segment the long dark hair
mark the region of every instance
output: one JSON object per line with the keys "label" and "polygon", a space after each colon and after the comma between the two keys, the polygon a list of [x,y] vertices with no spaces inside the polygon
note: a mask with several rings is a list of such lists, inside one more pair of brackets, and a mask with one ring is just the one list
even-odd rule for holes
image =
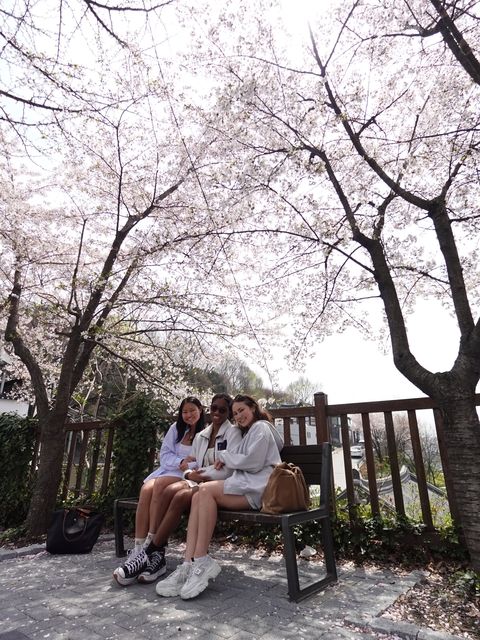
{"label": "long dark hair", "polygon": [[215,400],[223,400],[226,402],[228,409],[228,419],[232,421],[233,415],[232,408],[233,404],[233,400],[231,396],[227,393],[218,393],[213,396],[211,400],[212,405]]}
{"label": "long dark hair", "polygon": [[235,402],[240,402],[245,404],[251,408],[254,414],[255,420],[266,420],[273,423],[273,419],[267,410],[261,408],[257,401],[253,397],[246,395],[240,394],[235,396],[232,403],[232,407]]}
{"label": "long dark hair", "polygon": [[183,419],[182,414],[183,409],[185,404],[188,403],[196,405],[200,411],[200,417],[196,425],[195,430],[195,435],[200,431],[204,429],[205,425],[205,415],[204,408],[202,404],[196,397],[192,396],[188,396],[182,400],[179,408],[178,415],[176,422],[177,434],[177,442],[179,442],[183,439],[185,432],[189,426]]}

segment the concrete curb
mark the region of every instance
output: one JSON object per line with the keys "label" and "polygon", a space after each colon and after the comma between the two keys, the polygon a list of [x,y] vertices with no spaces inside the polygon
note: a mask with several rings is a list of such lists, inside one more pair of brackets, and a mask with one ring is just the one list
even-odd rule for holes
{"label": "concrete curb", "polygon": [[351,616],[344,618],[345,623],[358,628],[383,634],[393,635],[404,640],[465,640],[461,637],[452,635],[445,632],[436,631],[426,628],[420,627],[412,623],[393,620],[381,615],[376,617],[366,618]]}

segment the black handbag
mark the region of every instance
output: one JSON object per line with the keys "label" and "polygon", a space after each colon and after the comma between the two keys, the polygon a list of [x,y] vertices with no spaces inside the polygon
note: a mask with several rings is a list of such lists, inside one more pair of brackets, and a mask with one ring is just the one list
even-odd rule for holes
{"label": "black handbag", "polygon": [[50,554],[76,554],[89,553],[92,549],[97,540],[104,521],[104,515],[87,507],[72,507],[54,511],[52,515],[52,520],[47,532],[46,549]]}

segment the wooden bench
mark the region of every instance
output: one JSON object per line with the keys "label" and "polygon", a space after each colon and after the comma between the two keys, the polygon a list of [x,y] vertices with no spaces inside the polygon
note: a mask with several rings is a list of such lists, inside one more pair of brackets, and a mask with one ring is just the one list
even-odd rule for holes
{"label": "wooden bench", "polygon": [[[297,602],[323,589],[330,583],[336,581],[337,577],[330,517],[330,498],[332,461],[330,443],[324,443],[323,445],[285,446],[281,453],[282,460],[293,463],[302,469],[307,485],[318,485],[320,489],[319,506],[305,511],[272,515],[253,510],[237,511],[218,510],[218,519],[222,521],[238,521],[268,525],[281,525],[283,541],[283,549],[287,578],[289,599]],[[295,528],[299,524],[318,520],[319,526],[319,541],[322,545],[324,556],[324,573],[321,579],[300,589],[297,559]],[[126,509],[137,509],[138,498],[116,499],[114,507],[115,537],[116,555],[120,557],[125,555],[123,525],[123,514]]]}

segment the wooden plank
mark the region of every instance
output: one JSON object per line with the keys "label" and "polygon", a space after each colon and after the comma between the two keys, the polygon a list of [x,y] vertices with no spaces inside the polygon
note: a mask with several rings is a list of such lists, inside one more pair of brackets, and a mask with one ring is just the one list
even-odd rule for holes
{"label": "wooden plank", "polygon": [[287,446],[292,444],[291,435],[290,422],[291,424],[290,417],[285,417],[283,418],[284,438],[284,442]]}
{"label": "wooden plank", "polygon": [[350,435],[348,423],[348,416],[344,413],[341,417],[341,424],[342,444],[344,463],[346,485],[347,501],[350,520],[353,523],[357,520],[355,496],[351,460],[350,439]]}
{"label": "wooden plank", "polygon": [[378,495],[376,474],[371,431],[370,418],[369,414],[363,412],[362,417],[362,424],[365,448],[365,454],[367,466],[368,479],[371,509],[374,516],[380,516],[380,508]]}
{"label": "wooden plank", "polygon": [[423,521],[428,529],[433,531],[434,527],[428,491],[422,451],[418,428],[418,424],[415,410],[408,410],[408,418],[412,448],[415,466],[415,473],[417,480],[418,489]]}
{"label": "wooden plank", "polygon": [[102,439],[103,431],[99,429],[95,430],[91,464],[88,472],[86,496],[89,497],[95,492],[95,486],[96,476],[101,445]]}
{"label": "wooden plank", "polygon": [[306,420],[304,416],[298,418],[299,430],[299,445],[302,446],[307,444],[306,431]]}
{"label": "wooden plank", "polygon": [[90,433],[90,430],[88,430],[83,433],[83,438],[81,447],[80,452],[79,464],[77,469],[77,473],[75,486],[74,491],[74,496],[77,497],[80,495],[82,488],[83,474],[85,466],[86,459],[86,455]]}
{"label": "wooden plank", "polygon": [[316,432],[317,440],[317,444],[320,444],[324,442],[331,442],[331,437],[329,427],[329,423],[327,419],[328,396],[324,393],[314,393],[315,413]]}
{"label": "wooden plank", "polygon": [[384,412],[386,433],[390,467],[391,472],[392,484],[396,510],[399,515],[405,516],[405,510],[402,487],[401,483],[395,438],[393,419],[392,412],[389,411]]}
{"label": "wooden plank", "polygon": [[[350,414],[373,413],[383,413],[387,411],[393,412],[402,411],[428,409],[437,408],[435,403],[430,397],[418,397],[420,398],[401,399],[343,404],[332,405],[328,403],[325,407],[325,412],[327,416],[338,416],[344,413]],[[478,406],[480,403],[480,394],[476,394],[475,399]]]}
{"label": "wooden plank", "polygon": [[111,462],[113,445],[114,435],[114,429],[113,425],[107,425],[107,431],[108,435],[107,438],[107,442],[105,454],[105,458],[103,474],[101,489],[102,494],[105,494],[107,491],[109,479]]}
{"label": "wooden plank", "polygon": [[67,463],[65,472],[64,476],[64,480],[62,492],[62,501],[66,500],[69,490],[70,478],[76,446],[76,441],[77,435],[73,432],[71,433],[66,433],[65,440],[68,440],[70,437],[70,443],[68,448],[68,452]]}

